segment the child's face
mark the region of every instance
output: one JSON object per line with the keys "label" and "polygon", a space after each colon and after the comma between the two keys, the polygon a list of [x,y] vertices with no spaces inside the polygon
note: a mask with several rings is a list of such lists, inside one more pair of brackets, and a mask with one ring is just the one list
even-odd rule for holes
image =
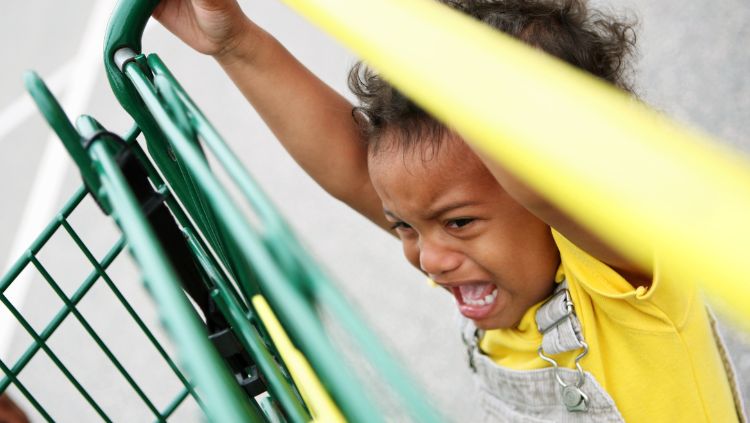
{"label": "child's face", "polygon": [[516,326],[526,310],[550,294],[554,286],[553,279],[560,259],[548,226],[530,213],[505,192],[475,154],[457,137],[446,138],[436,153],[428,146],[417,145],[412,151],[405,152],[393,146],[386,133],[381,151],[369,155],[369,170],[372,182],[382,201],[386,217],[394,226],[402,242],[404,253],[409,262],[452,293],[462,314],[471,319],[482,329],[504,328]]}

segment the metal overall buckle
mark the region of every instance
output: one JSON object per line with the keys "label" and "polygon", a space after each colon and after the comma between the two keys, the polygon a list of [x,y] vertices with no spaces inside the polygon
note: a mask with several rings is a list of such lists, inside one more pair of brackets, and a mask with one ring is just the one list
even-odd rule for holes
{"label": "metal overall buckle", "polygon": [[[561,387],[561,395],[562,401],[566,408],[570,412],[586,412],[588,408],[589,397],[580,389],[585,380],[585,375],[579,361],[588,353],[588,345],[582,340],[578,340],[584,350],[575,358],[575,366],[577,370],[576,379],[574,383],[567,383],[562,377],[558,363],[552,358],[544,354],[542,345],[538,349],[538,353],[539,357],[553,366],[556,381]],[[574,305],[570,299],[570,294],[568,289],[560,289],[549,299],[541,306],[543,307],[561,297],[564,299],[565,312],[552,323],[545,327],[538,326],[539,331],[545,336],[551,331],[564,322],[574,317]]]}
{"label": "metal overall buckle", "polygon": [[561,393],[562,401],[566,408],[570,412],[587,412],[589,399],[587,395],[580,389],[585,380],[585,375],[579,361],[588,353],[588,345],[583,341],[583,351],[575,358],[575,364],[577,371],[577,377],[575,382],[571,384],[567,383],[562,377],[558,363],[550,357],[544,354],[541,345],[538,349],[538,353],[539,357],[551,364],[554,369],[555,378],[557,382],[561,387]]}

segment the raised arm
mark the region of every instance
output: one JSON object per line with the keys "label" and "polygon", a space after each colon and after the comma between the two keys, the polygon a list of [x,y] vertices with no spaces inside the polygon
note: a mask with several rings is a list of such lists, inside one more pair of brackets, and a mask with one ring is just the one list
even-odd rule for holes
{"label": "raised arm", "polygon": [[475,150],[490,171],[506,192],[533,214],[556,230],[579,247],[597,259],[607,264],[619,273],[634,287],[643,286],[649,287],[652,281],[653,269],[645,269],[633,263],[542,196],[519,180],[500,165]]}
{"label": "raised arm", "polygon": [[163,0],[153,14],[164,26],[197,51],[214,57],[257,111],[281,143],[302,168],[325,190],[380,226],[389,229],[388,223],[383,216],[381,203],[370,182],[367,169],[367,152],[351,114],[352,104],[316,77],[290,54],[277,40],[246,17],[235,0]]}

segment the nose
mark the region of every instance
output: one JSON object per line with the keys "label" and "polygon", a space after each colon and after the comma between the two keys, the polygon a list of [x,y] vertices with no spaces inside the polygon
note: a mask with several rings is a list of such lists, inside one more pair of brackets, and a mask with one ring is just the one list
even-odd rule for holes
{"label": "nose", "polygon": [[458,251],[452,249],[448,246],[438,240],[420,239],[419,264],[422,271],[432,278],[445,274],[458,268],[461,264],[462,256]]}

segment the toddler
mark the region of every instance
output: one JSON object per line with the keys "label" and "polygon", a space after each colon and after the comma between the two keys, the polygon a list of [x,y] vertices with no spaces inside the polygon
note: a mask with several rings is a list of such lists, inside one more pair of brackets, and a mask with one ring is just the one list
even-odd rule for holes
{"label": "toddler", "polygon": [[[481,157],[455,132],[441,124],[365,66],[357,64],[350,73],[350,86],[362,104],[356,108],[309,72],[274,39],[244,15],[235,0],[163,0],[153,14],[170,30],[198,51],[213,56],[250,101],[292,156],[325,190],[400,239],[407,260],[453,296],[464,319],[463,335],[471,368],[476,373],[485,420],[536,422],[631,421],[636,422],[739,421],[742,409],[726,355],[702,299],[691,285],[661,278],[657,262],[649,268],[638,267],[599,240],[495,163]],[[627,59],[635,44],[632,25],[591,9],[583,0],[462,0],[443,3],[629,92]]]}

